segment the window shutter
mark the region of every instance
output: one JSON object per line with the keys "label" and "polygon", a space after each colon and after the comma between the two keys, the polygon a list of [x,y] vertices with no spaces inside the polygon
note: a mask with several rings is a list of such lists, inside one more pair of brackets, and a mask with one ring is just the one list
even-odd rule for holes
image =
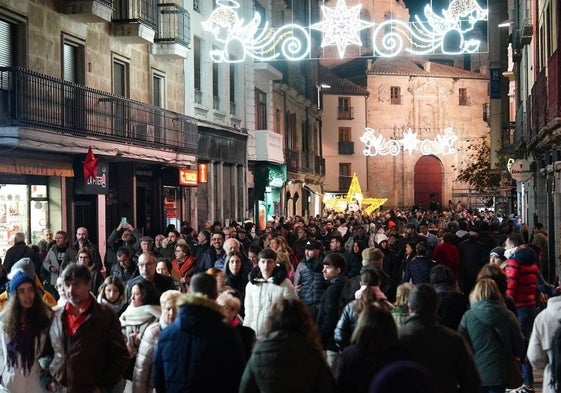
{"label": "window shutter", "polygon": [[15,59],[14,44],[14,26],[6,21],[0,20],[0,67],[5,67],[14,66],[15,64],[14,57]]}

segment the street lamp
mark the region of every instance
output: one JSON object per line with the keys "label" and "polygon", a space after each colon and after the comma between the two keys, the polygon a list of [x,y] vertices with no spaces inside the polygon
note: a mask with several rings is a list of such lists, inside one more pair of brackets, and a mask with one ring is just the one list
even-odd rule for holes
{"label": "street lamp", "polygon": [[317,93],[317,104],[318,110],[321,109],[321,100],[320,102],[321,97],[321,93],[322,89],[327,89],[331,88],[331,86],[327,84],[323,83],[316,85]]}

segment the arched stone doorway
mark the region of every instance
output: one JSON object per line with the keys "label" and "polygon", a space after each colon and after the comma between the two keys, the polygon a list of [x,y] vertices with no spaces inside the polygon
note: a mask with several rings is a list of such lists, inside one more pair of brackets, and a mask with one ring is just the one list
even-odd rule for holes
{"label": "arched stone doorway", "polygon": [[434,210],[437,202],[440,207],[442,204],[443,178],[443,169],[441,161],[434,156],[428,155],[426,156],[422,156],[417,162],[414,169],[414,200],[415,204],[425,210],[429,209]]}

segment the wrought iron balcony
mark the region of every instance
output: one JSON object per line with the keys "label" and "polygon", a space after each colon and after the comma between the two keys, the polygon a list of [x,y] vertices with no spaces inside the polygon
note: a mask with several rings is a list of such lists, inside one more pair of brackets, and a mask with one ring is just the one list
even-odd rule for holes
{"label": "wrought iron balcony", "polygon": [[285,153],[287,168],[287,170],[291,172],[299,172],[300,170],[300,151],[298,150],[290,149],[286,149],[286,155]]}
{"label": "wrought iron balcony", "polygon": [[350,155],[354,154],[354,142],[350,141],[339,141],[338,144],[338,154],[341,155]]}
{"label": "wrought iron balcony", "polygon": [[195,89],[194,92],[194,102],[197,104],[202,104],[202,99],[203,95],[201,90],[199,89]]}
{"label": "wrought iron balcony", "polygon": [[113,0],[63,0],[61,6],[61,12],[82,23],[89,23],[110,22],[113,11]]}
{"label": "wrought iron balcony", "polygon": [[157,5],[158,11],[158,27],[154,41],[157,43],[179,43],[186,47],[190,44],[190,15],[188,11],[176,4],[172,3],[162,3]]}
{"label": "wrought iron balcony", "polygon": [[54,78],[18,67],[0,67],[0,126],[23,127],[38,129],[51,133],[80,138],[88,137],[106,141],[187,154],[196,154],[198,141],[198,127],[195,119],[157,107]]}
{"label": "wrought iron balcony", "polygon": [[313,154],[309,152],[303,152],[305,151],[301,152],[301,162],[300,160],[301,166],[301,171],[303,172],[314,173],[314,166],[315,162]]}
{"label": "wrought iron balcony", "polygon": [[114,10],[111,28],[111,35],[121,37],[126,43],[137,44],[153,43],[158,24],[157,4],[155,0],[115,0],[114,6]]}

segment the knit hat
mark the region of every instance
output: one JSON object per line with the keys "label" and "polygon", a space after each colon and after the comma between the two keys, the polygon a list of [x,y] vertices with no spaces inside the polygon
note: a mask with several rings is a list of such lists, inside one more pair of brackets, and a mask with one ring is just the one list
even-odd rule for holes
{"label": "knit hat", "polygon": [[490,251],[490,256],[494,256],[499,258],[504,261],[505,260],[507,259],[504,254],[505,249],[503,247],[499,246],[494,248]]}
{"label": "knit hat", "polygon": [[9,292],[10,296],[14,295],[17,290],[19,286],[25,283],[30,283],[34,286],[34,280],[28,274],[21,270],[18,270],[10,281],[9,286]]}
{"label": "knit hat", "polygon": [[306,243],[305,248],[307,250],[312,250],[317,249],[321,250],[322,248],[322,243],[316,240],[310,240]]}
{"label": "knit hat", "polygon": [[17,261],[12,267],[9,274],[8,275],[8,280],[12,280],[16,273],[20,271],[26,272],[29,277],[34,278],[35,276],[35,268],[33,263],[30,258],[26,257],[24,257]]}

